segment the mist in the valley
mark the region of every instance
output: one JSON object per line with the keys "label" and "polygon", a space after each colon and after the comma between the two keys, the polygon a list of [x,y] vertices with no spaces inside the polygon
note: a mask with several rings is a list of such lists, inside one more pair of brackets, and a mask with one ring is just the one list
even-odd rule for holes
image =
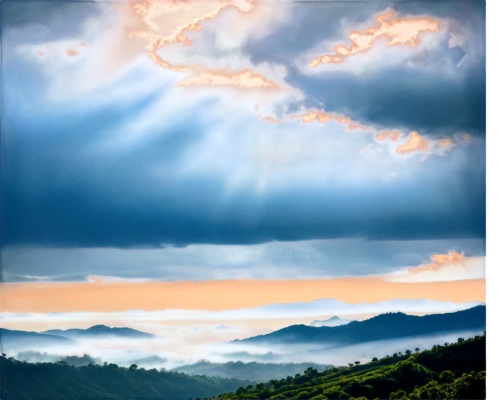
{"label": "mist in the valley", "polygon": [[[280,318],[265,316],[250,318],[242,318],[234,313],[225,317],[204,311],[171,311],[143,312],[138,310],[118,313],[72,313],[60,316],[39,316],[2,318],[2,328],[13,330],[40,332],[56,329],[87,329],[96,325],[104,325],[108,327],[124,327],[159,336],[155,339],[137,339],[109,338],[77,339],[83,344],[77,347],[57,346],[34,347],[11,351],[9,355],[13,355],[19,351],[31,350],[67,356],[72,355],[82,356],[87,354],[102,361],[118,363],[124,365],[149,356],[161,357],[156,365],[153,359],[145,368],[162,367],[169,369],[178,366],[181,360],[190,363],[202,360],[207,360],[218,363],[232,361],[277,363],[286,362],[312,362],[331,365],[344,365],[356,361],[363,362],[400,352],[430,349],[433,345],[455,342],[458,337],[471,337],[483,332],[459,332],[445,335],[407,338],[402,340],[393,340],[337,349],[314,349],[299,345],[291,347],[253,347],[223,343],[270,333],[289,326],[301,324],[310,325],[313,319],[327,319],[333,317],[332,313],[300,316],[284,316]],[[378,313],[356,313],[352,314],[342,314],[342,318],[359,321],[372,317]],[[415,315],[429,314],[429,312],[406,312]],[[222,325],[231,329],[216,329]]]}

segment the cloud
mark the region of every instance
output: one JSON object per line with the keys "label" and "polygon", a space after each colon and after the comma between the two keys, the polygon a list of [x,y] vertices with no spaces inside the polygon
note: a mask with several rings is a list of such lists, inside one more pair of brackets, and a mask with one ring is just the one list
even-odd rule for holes
{"label": "cloud", "polygon": [[359,154],[364,154],[369,151],[375,146],[373,145],[375,144],[371,143],[367,145],[361,150],[360,150]]}
{"label": "cloud", "polygon": [[383,141],[387,138],[389,137],[390,140],[394,142],[398,141],[401,136],[401,132],[394,130],[392,131],[384,131],[379,134],[378,134],[374,137],[379,141]]}
{"label": "cloud", "polygon": [[378,25],[367,29],[362,33],[354,31],[349,34],[349,38],[352,43],[350,49],[342,45],[336,47],[334,55],[326,55],[315,58],[309,63],[309,67],[313,68],[321,64],[330,63],[342,63],[346,57],[354,55],[361,52],[367,51],[373,48],[373,43],[379,38],[384,37],[388,41],[387,47],[393,46],[398,44],[407,45],[414,47],[418,45],[420,41],[419,35],[423,32],[437,32],[439,29],[439,20],[429,17],[414,17],[396,18],[396,14],[392,9],[388,9],[386,13],[377,16],[376,18]]}
{"label": "cloud", "polygon": [[428,148],[428,143],[416,132],[414,131],[410,133],[410,137],[408,141],[404,144],[399,147],[396,151],[398,153],[406,153],[418,151],[426,151]]}
{"label": "cloud", "polygon": [[390,282],[417,282],[421,283],[441,281],[443,282],[450,281],[481,279],[485,278],[485,257],[465,257],[463,253],[457,253],[452,251],[448,254],[436,255],[432,256],[433,262],[430,264],[425,264],[415,267],[409,268],[405,271],[388,278]]}
{"label": "cloud", "polygon": [[[286,75],[279,78],[302,94],[302,113],[310,112],[342,115],[363,126],[372,127],[380,131],[417,131],[420,135],[434,139],[451,137],[466,131],[475,136],[484,134],[484,75],[483,66],[484,42],[477,32],[467,31],[469,42],[449,48],[450,37],[466,30],[465,25],[460,28],[460,21],[467,20],[469,26],[480,27],[483,16],[479,6],[475,4],[457,6],[453,4],[415,6],[407,4],[399,4],[389,11],[386,4],[356,6],[356,16],[350,11],[351,7],[338,3],[308,5],[308,10],[295,2],[280,4],[282,15],[288,16],[275,21],[260,35],[251,35],[229,43],[222,38],[225,21],[252,13],[258,6],[249,11],[228,8],[204,26],[203,34],[197,33],[192,46],[162,53],[162,58],[174,66],[177,59],[185,63],[208,62],[215,65],[237,68],[248,63],[259,70],[269,67],[268,75],[274,79],[277,69],[286,68]],[[360,40],[364,37],[369,45],[375,37],[385,41],[389,47],[384,47],[374,60],[329,68],[311,71],[307,66],[313,54],[335,42],[349,40],[349,35]],[[292,105],[290,114],[265,116],[268,122],[283,120],[297,112],[296,106]],[[306,17],[315,21],[313,29],[303,23]],[[368,29],[369,34],[361,33]]]}
{"label": "cloud", "polygon": [[[458,142],[462,142],[463,144],[467,144],[470,137],[470,135],[464,134],[455,134],[453,138],[432,139],[427,137],[425,138],[417,133],[416,131],[413,131],[405,143],[399,146],[395,151],[400,154],[417,153],[423,153],[428,155],[433,154],[442,156],[449,155],[451,150]],[[399,136],[397,136],[395,141],[398,141]],[[375,138],[379,139],[380,134]]]}
{"label": "cloud", "polygon": [[279,118],[269,116],[264,118],[264,121],[271,123],[276,123],[291,122],[299,119],[304,124],[309,124],[313,122],[317,122],[321,124],[325,124],[328,122],[333,121],[345,126],[345,130],[348,132],[356,130],[367,132],[373,129],[358,122],[354,121],[349,117],[338,113],[326,112],[323,110],[312,109],[310,110],[302,110],[298,113],[289,114]]}
{"label": "cloud", "polygon": [[[482,21],[479,5],[454,3],[396,4],[394,9],[401,18],[427,16],[444,20],[462,38],[456,47],[449,48],[450,32],[437,33],[438,40],[422,40],[419,48],[383,47],[383,60],[350,69],[362,52],[350,57],[341,65],[310,70],[306,65],[314,55],[328,52],[333,42],[349,43],[348,32],[359,31],[372,24],[374,16],[387,11],[387,3],[314,2],[255,3],[248,11],[227,5],[216,17],[203,20],[185,35],[191,45],[171,44],[155,51],[156,40],[220,8],[212,3],[168,3],[176,9],[137,11],[138,3],[95,7],[94,2],[44,3],[47,8],[27,8],[32,14],[9,2],[10,15],[3,29],[2,176],[2,278],[13,280],[45,280],[86,279],[88,275],[140,279],[177,279],[181,277],[262,276],[269,274],[333,274],[349,264],[350,274],[419,265],[427,254],[442,254],[455,246],[469,256],[468,243],[482,240],[485,231],[483,142],[480,135],[484,111],[481,63],[482,42],[465,21]],[[336,251],[295,246],[281,248],[286,260],[256,247],[271,244],[335,241],[340,238],[357,241],[343,257]],[[408,146],[403,157],[392,151],[407,142],[412,131],[434,145],[428,154],[447,154],[422,164]],[[291,124],[265,123],[239,107],[252,95],[259,112],[277,122],[295,116]],[[235,21],[256,18],[235,36],[227,28]],[[364,253],[374,240],[386,245],[385,255]],[[51,102],[53,91],[70,89],[79,95]],[[425,250],[401,248],[401,241],[418,247],[420,242],[433,242]],[[76,48],[82,55],[70,63],[64,51]],[[259,19],[256,14],[278,11],[281,18]],[[386,177],[393,171],[405,177],[396,184]],[[193,250],[166,252],[153,249],[178,248]],[[234,178],[243,169],[244,178],[233,186]],[[152,250],[130,254],[122,249]],[[271,107],[263,107],[276,98],[282,100]],[[470,132],[469,142],[460,138],[463,132]],[[227,100],[229,87],[238,92]],[[144,37],[129,37],[134,32],[144,32]],[[362,158],[358,153],[372,144]],[[268,176],[263,190],[258,183]],[[47,58],[39,59],[36,52],[41,51]],[[367,134],[343,134],[358,130]],[[84,40],[88,47],[76,46]]]}
{"label": "cloud", "polygon": [[78,58],[86,55],[88,45],[85,41],[64,40],[60,41],[48,42],[42,44],[19,46],[18,51],[28,57],[33,58],[34,53],[39,57],[39,61],[47,62],[64,63],[67,65],[72,62],[71,58]]}
{"label": "cloud", "polygon": [[3,279],[8,282],[28,280],[65,281],[86,281],[90,279],[107,282],[120,281],[144,282],[154,280],[182,281],[187,280],[200,281],[226,279],[285,279],[292,275],[298,279],[327,278],[386,274],[418,265],[431,254],[445,253],[449,248],[462,248],[468,256],[484,256],[484,241],[476,239],[413,241],[385,241],[354,239],[318,239],[301,241],[274,241],[260,244],[232,245],[195,244],[185,247],[166,246],[146,249],[86,248],[66,249],[31,247],[5,247],[2,252]]}

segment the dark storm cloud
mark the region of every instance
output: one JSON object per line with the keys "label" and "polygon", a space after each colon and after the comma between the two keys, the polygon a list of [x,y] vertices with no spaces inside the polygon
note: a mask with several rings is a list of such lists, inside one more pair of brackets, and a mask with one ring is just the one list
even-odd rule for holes
{"label": "dark storm cloud", "polygon": [[197,244],[182,248],[170,246],[152,249],[77,248],[9,247],[2,251],[3,273],[4,281],[48,280],[52,281],[87,280],[93,275],[128,279],[179,280],[204,280],[252,278],[257,279],[288,279],[291,275],[303,278],[323,278],[388,274],[406,268],[428,263],[432,254],[445,254],[452,250],[462,252],[468,257],[484,256],[484,239],[454,239],[419,241],[371,241],[360,239],[327,239],[286,242],[275,241],[254,245],[235,246],[231,245],[209,245]]}
{"label": "dark storm cloud", "polygon": [[[484,49],[485,3],[480,1],[430,2],[337,2],[301,3],[295,6],[292,21],[267,39],[250,42],[246,47],[254,62],[273,61],[285,64],[289,69],[288,82],[304,90],[310,107],[323,107],[329,111],[343,112],[368,125],[372,124],[381,128],[403,128],[417,130],[437,137],[459,131],[482,136],[485,132],[485,74]],[[388,67],[384,69],[371,68],[361,75],[346,73],[325,73],[312,76],[304,76],[291,61],[302,53],[315,47],[325,39],[338,39],[349,43],[342,30],[342,23],[346,21],[353,25],[373,20],[373,16],[384,11],[390,7],[401,16],[426,15],[451,21],[452,29],[458,28],[466,32],[472,48],[479,51],[470,54],[465,65],[451,75],[439,67],[430,72],[423,69],[413,68]],[[467,54],[460,47],[449,49],[445,43],[442,52],[431,57],[448,57],[455,65]]]}

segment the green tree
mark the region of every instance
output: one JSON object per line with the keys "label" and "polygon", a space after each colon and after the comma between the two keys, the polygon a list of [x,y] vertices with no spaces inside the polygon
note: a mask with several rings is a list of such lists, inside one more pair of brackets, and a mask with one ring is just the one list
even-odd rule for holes
{"label": "green tree", "polygon": [[454,381],[455,380],[455,376],[451,371],[447,370],[440,372],[439,379],[440,381],[446,383],[450,383]]}
{"label": "green tree", "polygon": [[400,390],[391,393],[389,397],[390,400],[400,400],[407,399],[407,394],[404,390],[400,389]]}
{"label": "green tree", "polygon": [[131,366],[130,364],[129,370],[132,371],[136,371],[138,367],[136,364],[132,364]]}

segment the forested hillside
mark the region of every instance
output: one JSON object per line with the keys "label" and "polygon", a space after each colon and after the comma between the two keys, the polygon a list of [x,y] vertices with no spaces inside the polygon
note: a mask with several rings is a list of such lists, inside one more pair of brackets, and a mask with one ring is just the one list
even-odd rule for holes
{"label": "forested hillside", "polygon": [[2,378],[1,399],[101,399],[135,399],[139,398],[176,399],[203,398],[214,396],[220,393],[236,390],[239,386],[248,386],[252,381],[216,378],[201,376],[191,376],[183,373],[140,369],[134,364],[128,368],[121,368],[114,364],[107,364],[102,366],[91,364],[87,366],[77,367],[71,366],[63,362],[53,363],[38,363],[34,364],[18,361],[12,358],[1,357],[1,370]]}
{"label": "forested hillside", "polygon": [[294,377],[241,387],[236,392],[219,395],[217,399],[291,399],[298,400],[361,399],[485,399],[486,335],[467,340],[459,339],[457,343],[436,346],[431,350],[421,352],[417,349],[387,356],[379,360],[375,358],[370,363],[362,364],[356,361],[344,367],[334,368],[321,372],[309,367],[302,375],[298,374]]}

